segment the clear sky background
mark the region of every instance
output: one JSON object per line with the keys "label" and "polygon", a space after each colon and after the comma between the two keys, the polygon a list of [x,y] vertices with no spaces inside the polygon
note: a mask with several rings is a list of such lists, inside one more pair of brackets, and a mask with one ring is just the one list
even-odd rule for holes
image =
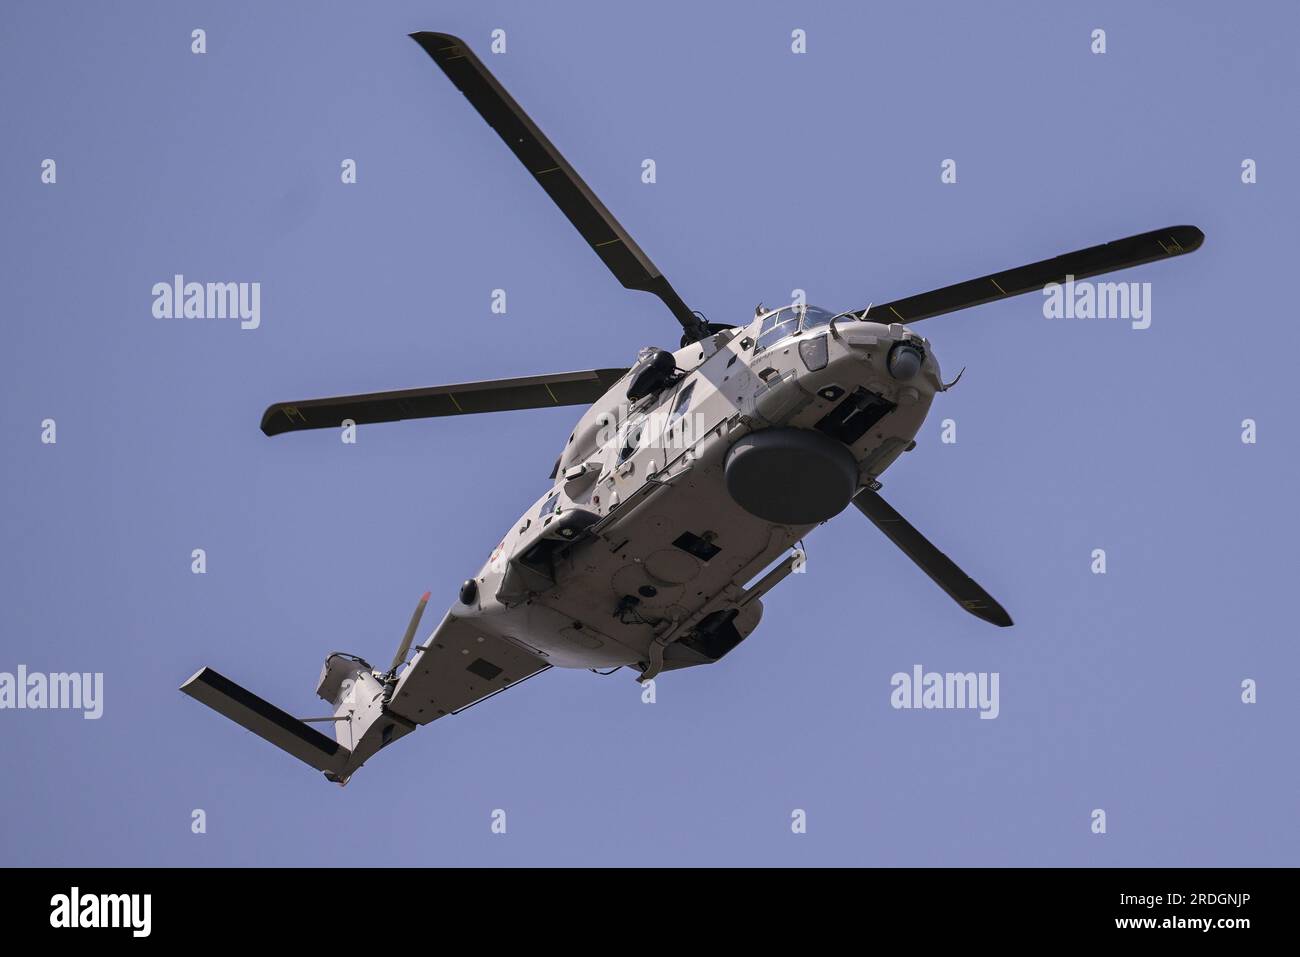
{"label": "clear sky background", "polygon": [[[105,715],[0,710],[0,864],[473,864],[1294,865],[1300,862],[1295,554],[1297,221],[1297,12],[1293,4],[1125,3],[538,3],[6,4],[0,16],[2,338],[0,342],[0,670],[104,672]],[[817,305],[853,309],[1168,224],[1196,223],[1208,236],[1200,253],[1117,276],[1152,283],[1153,323],[1045,320],[1036,294],[922,323],[948,376],[968,367],[960,386],[938,398],[912,452],[885,475],[885,496],[1009,608],[1017,626],[999,631],[965,614],[852,509],[808,537],[809,567],[769,595],[762,627],[720,664],[662,676],[655,705],[642,704],[632,673],[550,672],[467,713],[438,722],[374,758],[344,790],[176,691],[206,663],[296,714],[326,713],[312,692],[324,655],[338,649],[386,662],[421,591],[433,589],[432,624],[520,512],[540,495],[578,408],[411,422],[362,429],[355,447],[324,431],[266,439],[257,423],[271,401],[627,364],[643,344],[675,345],[679,328],[654,297],[624,290],[408,33],[423,28],[464,36],[692,304],[717,322],[737,322],[803,288]],[[153,319],[151,286],[178,273],[197,281],[261,281],[261,327]],[[891,709],[890,676],[912,669],[1000,672],[1001,715]],[[207,549],[207,575],[190,574],[191,549]],[[506,30],[508,53],[487,54],[492,29]],[[492,289],[507,290],[508,315],[490,314]],[[40,444],[42,419],[57,419],[57,445]],[[358,184],[339,182],[344,158],[358,161]],[[57,185],[40,183],[42,159],[57,160]],[[1242,419],[1258,420],[1258,444],[1242,444]],[[1108,574],[1090,573],[1092,549],[1106,549]],[[207,54],[190,53],[192,29],[207,30]],[[1258,184],[1240,182],[1242,159],[1258,162]],[[1090,832],[1092,809],[1106,809],[1108,834]],[[790,53],[794,28],[807,30],[808,54]],[[790,833],[794,808],[807,810],[808,834]],[[957,444],[939,442],[943,418],[957,421]],[[945,158],[958,161],[958,183],[940,184]],[[1106,29],[1107,53],[1090,53],[1092,29]],[[1258,681],[1258,704],[1240,702],[1245,678]],[[656,160],[658,183],[640,182],[642,159]],[[495,808],[507,811],[508,833],[489,832]],[[190,833],[194,808],[207,812],[207,834]]]}

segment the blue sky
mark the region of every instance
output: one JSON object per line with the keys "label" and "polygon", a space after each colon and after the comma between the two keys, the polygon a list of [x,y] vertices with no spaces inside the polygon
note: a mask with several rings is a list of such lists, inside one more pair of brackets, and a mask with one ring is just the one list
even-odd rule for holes
{"label": "blue sky", "polygon": [[[0,241],[5,269],[0,532],[0,670],[104,672],[104,714],[0,710],[7,769],[0,790],[0,862],[8,864],[469,864],[1296,865],[1296,725],[1300,655],[1293,634],[1296,331],[1287,292],[1296,254],[1295,10],[1288,4],[962,4],[394,3],[7,5],[0,32],[5,147],[0,152]],[[809,568],[769,595],[761,628],[719,665],[665,675],[646,706],[630,673],[552,672],[394,745],[341,789],[177,692],[179,683],[207,663],[296,714],[313,714],[319,662],[333,649],[384,660],[425,588],[436,618],[522,510],[536,499],[579,409],[378,425],[347,447],[325,432],[265,438],[258,418],[276,400],[628,364],[642,345],[675,343],[678,327],[654,297],[622,290],[509,152],[406,34],[420,28],[457,33],[475,48],[693,306],[716,322],[740,321],[800,289],[829,309],[857,308],[1164,225],[1193,222],[1208,235],[1201,252],[1116,277],[1152,283],[1153,324],[1046,320],[1034,294],[921,323],[947,373],[968,367],[960,386],[937,399],[915,450],[885,475],[885,496],[1009,608],[1017,626],[999,631],[963,613],[858,514],[844,514],[808,538]],[[179,272],[198,281],[260,281],[261,327],[153,319],[151,287]],[[889,677],[913,668],[1000,673],[1000,715],[892,709]],[[489,33],[506,30],[507,54],[488,56]],[[207,550],[208,574],[190,574],[191,549]],[[508,314],[490,313],[492,289],[508,290]],[[790,53],[791,30],[807,31],[808,53]],[[357,160],[358,183],[339,182],[343,159]],[[1094,548],[1107,550],[1107,574],[1089,572]],[[791,834],[792,809],[807,811],[808,833]],[[189,52],[194,28],[207,31],[207,54]],[[40,443],[45,418],[57,420],[57,445]],[[1089,52],[1093,29],[1106,29],[1107,53]],[[939,164],[952,157],[959,181],[942,185]],[[1258,183],[1240,182],[1244,158],[1257,161]],[[642,159],[656,160],[657,183],[640,182]],[[939,442],[944,418],[957,422],[957,443]],[[1246,678],[1258,681],[1258,704],[1241,703]],[[496,808],[508,812],[507,834],[489,831]],[[1257,420],[1258,442],[1240,441],[1244,418]],[[1091,833],[1094,808],[1107,811],[1107,834]],[[56,159],[57,183],[41,183],[43,159]],[[206,811],[207,833],[191,833],[193,809]]]}

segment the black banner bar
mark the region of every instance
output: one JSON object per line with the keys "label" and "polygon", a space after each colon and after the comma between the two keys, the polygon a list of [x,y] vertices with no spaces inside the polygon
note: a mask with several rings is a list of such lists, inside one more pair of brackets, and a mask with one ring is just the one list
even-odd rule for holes
{"label": "black banner bar", "polygon": [[[7,941],[76,935],[82,943],[104,939],[215,943],[346,942],[373,932],[383,937],[398,924],[433,949],[450,941],[436,938],[488,927],[495,946],[517,934],[534,939],[541,914],[554,931],[620,926],[657,936],[671,929],[683,914],[709,915],[702,937],[761,934],[788,929],[821,935],[835,928],[876,939],[919,931],[927,944],[949,937],[968,940],[1029,941],[1107,937],[1180,944],[1197,939],[1230,945],[1253,934],[1284,932],[1294,918],[1287,912],[1297,880],[1293,869],[915,869],[571,870],[550,874],[541,869],[459,870],[343,867],[331,870],[259,869],[44,869],[3,871],[0,918]],[[432,922],[410,918],[436,914]]]}

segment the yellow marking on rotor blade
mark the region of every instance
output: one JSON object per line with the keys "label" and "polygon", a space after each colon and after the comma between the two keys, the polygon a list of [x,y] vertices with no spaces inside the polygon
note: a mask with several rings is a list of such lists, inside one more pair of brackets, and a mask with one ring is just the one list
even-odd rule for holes
{"label": "yellow marking on rotor blade", "polygon": [[535,176],[539,176],[543,174],[553,172],[560,171],[560,167],[554,165],[553,167],[537,171],[534,174]]}
{"label": "yellow marking on rotor blade", "polygon": [[448,396],[457,410],[457,412],[464,413],[463,408],[459,404],[455,397],[454,393],[447,393]]}
{"label": "yellow marking on rotor blade", "polygon": [[895,317],[896,315],[900,321],[905,321],[904,317],[891,305],[889,310],[894,313]]}
{"label": "yellow marking on rotor blade", "polygon": [[1005,291],[996,280],[991,277],[990,276],[990,280],[1002,295],[1008,295]]}
{"label": "yellow marking on rotor blade", "polygon": [[548,383],[543,383],[543,384],[551,398],[554,403],[558,405],[560,404],[558,399],[554,395]]}
{"label": "yellow marking on rotor blade", "polygon": [[608,241],[593,244],[593,248],[598,248],[609,245],[619,243],[623,240],[616,238]]}

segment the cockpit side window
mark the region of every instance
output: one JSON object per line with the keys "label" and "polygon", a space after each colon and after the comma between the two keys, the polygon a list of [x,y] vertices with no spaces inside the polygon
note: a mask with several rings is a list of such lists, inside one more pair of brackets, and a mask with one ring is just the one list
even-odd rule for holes
{"label": "cockpit side window", "polygon": [[763,320],[755,351],[761,351],[776,342],[795,333],[798,329],[799,313],[794,307],[786,307],[768,316]]}

